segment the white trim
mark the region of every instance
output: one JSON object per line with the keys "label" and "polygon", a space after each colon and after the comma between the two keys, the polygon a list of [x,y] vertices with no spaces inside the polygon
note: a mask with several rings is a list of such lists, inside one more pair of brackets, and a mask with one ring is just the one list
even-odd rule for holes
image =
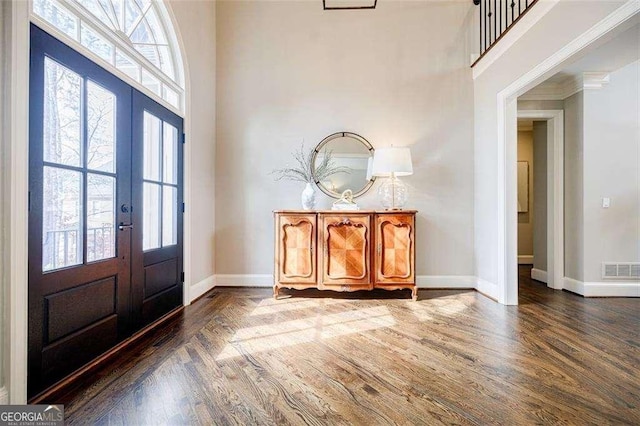
{"label": "white trim", "polygon": [[601,89],[609,83],[610,77],[610,73],[606,72],[585,72],[578,75],[572,75],[560,82],[556,83],[550,83],[544,82],[520,96],[518,100],[529,100],[533,101],[548,100],[563,100],[583,90],[592,90]]}
{"label": "white trim", "polygon": [[428,288],[437,289],[476,289],[477,279],[475,276],[463,276],[449,275],[441,276],[419,275],[416,278],[416,284],[418,288],[425,289],[430,289]]}
{"label": "white trim", "polygon": [[27,374],[28,278],[28,237],[28,142],[28,130],[29,46],[29,2],[23,2],[11,2],[10,79],[7,100],[10,110],[5,130],[9,145],[9,168],[7,172],[10,181],[9,188],[9,203],[4,203],[8,211],[9,223],[9,276],[8,285],[9,300],[8,312],[4,315],[8,320],[7,344],[9,353],[5,362],[5,378],[9,393],[10,404],[24,404],[27,400]]}
{"label": "white trim", "polygon": [[531,278],[538,281],[545,283],[547,283],[547,271],[542,270],[534,268],[532,268],[531,273]]}
{"label": "white trim", "polygon": [[504,36],[498,43],[494,45],[478,63],[472,68],[473,80],[477,78],[485,71],[508,50],[544,16],[560,1],[558,0],[547,0],[540,1],[525,14]]}
{"label": "white trim", "polygon": [[578,92],[583,90],[583,79],[579,76],[571,75],[562,81],[557,83],[550,83],[544,82],[524,94],[519,97],[519,100],[530,100],[534,101],[545,100],[563,100]]}
{"label": "white trim", "polygon": [[9,397],[6,387],[0,387],[0,405],[7,405],[9,400],[8,395]]}
{"label": "white trim", "polygon": [[640,297],[640,282],[636,281],[621,283],[623,282],[584,282],[573,279],[572,278],[564,277],[564,285],[565,289],[586,297]]}
{"label": "white trim", "polygon": [[534,263],[534,255],[518,255],[518,264],[530,265]]}
{"label": "white trim", "polygon": [[576,280],[568,277],[564,277],[564,289],[580,295],[584,295],[584,283],[581,281]]}
{"label": "white trim", "polygon": [[610,73],[606,72],[584,72],[582,76],[582,85],[583,89],[601,89],[610,83]]}
{"label": "white trim", "polygon": [[498,287],[496,284],[478,277],[476,279],[476,290],[481,293],[489,297],[493,298],[497,300],[498,298]]}
{"label": "white trim", "polygon": [[200,297],[215,287],[215,277],[216,276],[212,275],[189,287],[189,294],[191,298],[189,302],[191,303],[196,299]]}

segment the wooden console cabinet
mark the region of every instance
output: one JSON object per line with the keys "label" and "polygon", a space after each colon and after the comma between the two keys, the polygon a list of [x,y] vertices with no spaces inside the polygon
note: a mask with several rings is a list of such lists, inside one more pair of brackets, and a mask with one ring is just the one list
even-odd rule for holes
{"label": "wooden console cabinet", "polygon": [[404,210],[400,211],[321,211],[317,212],[301,211],[275,211],[275,250],[274,297],[278,296],[280,288],[302,289],[315,288],[322,290],[347,291],[368,290],[379,288],[388,290],[411,289],[413,301],[417,299],[417,289],[415,283],[415,211]]}

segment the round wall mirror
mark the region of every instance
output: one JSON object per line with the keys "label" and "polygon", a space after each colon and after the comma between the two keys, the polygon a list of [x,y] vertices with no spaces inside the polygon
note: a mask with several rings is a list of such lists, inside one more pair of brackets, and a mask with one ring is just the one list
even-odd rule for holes
{"label": "round wall mirror", "polygon": [[[317,186],[326,194],[334,198],[340,198],[344,191],[350,189],[355,197],[363,195],[373,184],[375,177],[370,177],[374,148],[366,139],[359,135],[348,132],[338,132],[324,138],[316,147],[312,160],[313,173]],[[327,176],[327,162],[331,169],[336,169],[337,173],[331,173]]]}

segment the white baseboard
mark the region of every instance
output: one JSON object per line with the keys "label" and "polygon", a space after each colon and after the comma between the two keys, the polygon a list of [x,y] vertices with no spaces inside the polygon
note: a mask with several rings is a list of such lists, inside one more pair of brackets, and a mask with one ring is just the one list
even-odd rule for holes
{"label": "white baseboard", "polygon": [[191,300],[191,302],[200,297],[206,293],[210,290],[215,287],[215,277],[216,276],[212,275],[195,284],[190,287],[190,292],[189,296]]}
{"label": "white baseboard", "polygon": [[474,289],[476,286],[476,276],[458,276],[454,275],[436,276],[418,275],[416,278],[416,284],[418,288],[456,289]]}
{"label": "white baseboard", "polygon": [[585,297],[640,297],[640,282],[634,281],[636,282],[584,282]]}
{"label": "white baseboard", "polygon": [[273,287],[273,275],[269,274],[219,274],[215,276],[216,286],[223,287]]}
{"label": "white baseboard", "polygon": [[498,300],[498,290],[497,285],[491,282],[478,277],[476,277],[476,290],[484,295],[493,299]]}
{"label": "white baseboard", "polygon": [[542,270],[538,269],[532,268],[531,273],[531,278],[538,281],[546,283],[548,283],[547,275],[547,271]]}
{"label": "white baseboard", "polygon": [[564,277],[564,287],[565,289],[586,297],[640,297],[640,282],[635,281],[631,282],[582,282],[568,277]]}
{"label": "white baseboard", "polygon": [[522,264],[531,265],[534,263],[534,255],[518,255],[518,264]]}
{"label": "white baseboard", "polygon": [[584,295],[584,283],[581,281],[576,280],[568,277],[564,277],[563,282],[563,287],[564,289],[580,295]]}
{"label": "white baseboard", "polygon": [[8,392],[6,388],[7,387],[2,386],[4,387],[0,387],[0,405],[6,405],[9,403]]}

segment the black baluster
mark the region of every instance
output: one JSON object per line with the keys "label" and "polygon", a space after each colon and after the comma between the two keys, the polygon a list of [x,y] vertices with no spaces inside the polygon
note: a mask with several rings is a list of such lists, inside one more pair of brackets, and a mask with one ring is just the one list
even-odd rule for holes
{"label": "black baluster", "polygon": [[489,13],[486,15],[490,18],[488,19],[489,23],[489,45],[490,47],[493,43],[493,41],[491,38],[491,15],[492,17],[493,13],[491,13],[491,0],[489,0]]}
{"label": "black baluster", "polygon": [[502,17],[501,19],[502,13],[501,0],[497,0],[498,4],[497,5],[497,10],[498,26],[497,30],[499,36],[502,32]]}
{"label": "black baluster", "polygon": [[511,5],[511,14],[512,20],[511,22],[512,24],[515,18],[514,16],[515,0],[512,0]]}
{"label": "black baluster", "polygon": [[482,2],[479,2],[479,33],[480,55],[482,55],[484,51],[483,42],[483,12]]}
{"label": "black baluster", "polygon": [[497,40],[498,33],[497,32],[497,15],[498,17],[497,10],[497,0],[494,0],[493,8],[494,22],[494,43],[496,39]]}
{"label": "black baluster", "polygon": [[484,3],[485,7],[484,8],[483,21],[484,19],[484,38],[485,52],[488,47],[487,38],[487,1],[489,0],[485,0]]}

